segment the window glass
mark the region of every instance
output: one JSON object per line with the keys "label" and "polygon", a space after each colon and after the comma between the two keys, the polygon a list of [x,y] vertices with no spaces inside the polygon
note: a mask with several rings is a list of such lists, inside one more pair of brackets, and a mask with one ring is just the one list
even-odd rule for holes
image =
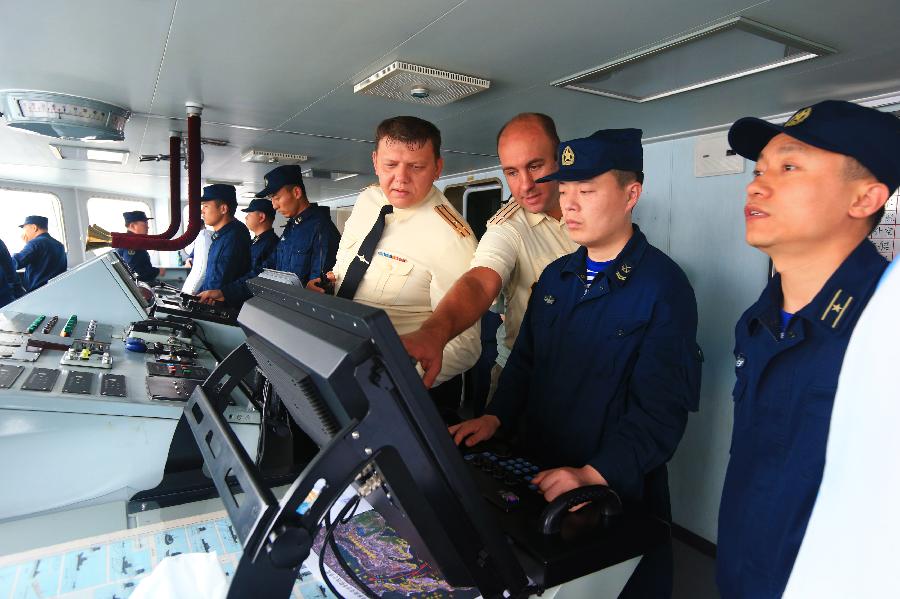
{"label": "window glass", "polygon": [[900,226],[898,217],[900,200],[900,188],[887,200],[884,215],[880,223],[874,230],[870,236],[870,238],[878,250],[886,259],[891,260],[895,259],[900,253],[900,235],[897,234],[897,230]]}
{"label": "window glass", "polygon": [[[123,215],[124,212],[140,210],[146,213],[148,217],[153,217],[151,205],[146,201],[101,197],[91,197],[87,201],[88,220],[90,224],[98,226],[110,232],[126,232]],[[111,250],[113,248],[105,247],[93,250],[93,255],[100,255]],[[156,230],[155,220],[149,220],[149,233],[154,234]]]}
{"label": "window glass", "polygon": [[48,220],[48,231],[50,235],[65,245],[66,241],[63,232],[63,222],[60,201],[55,195],[49,193],[4,189],[0,189],[0,203],[2,207],[3,217],[0,221],[0,236],[7,246],[11,254],[17,253],[23,249],[25,242],[22,238],[22,229],[18,226],[24,222],[25,217],[31,215],[47,216]]}

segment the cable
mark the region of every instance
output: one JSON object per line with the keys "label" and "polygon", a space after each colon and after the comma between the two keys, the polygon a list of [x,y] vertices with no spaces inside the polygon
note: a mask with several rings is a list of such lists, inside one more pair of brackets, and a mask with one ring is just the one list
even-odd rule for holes
{"label": "cable", "polygon": [[322,577],[330,589],[339,599],[344,599],[336,590],[326,574],[324,567],[324,560],[326,549],[326,545],[331,548],[334,555],[339,564],[344,571],[364,594],[371,599],[380,599],[378,595],[363,581],[353,571],[341,555],[334,536],[338,524],[345,524],[353,518],[361,501],[361,497],[357,496],[352,499],[342,508],[334,522],[331,522],[330,513],[326,513],[325,520],[326,529],[319,557],[319,566]]}

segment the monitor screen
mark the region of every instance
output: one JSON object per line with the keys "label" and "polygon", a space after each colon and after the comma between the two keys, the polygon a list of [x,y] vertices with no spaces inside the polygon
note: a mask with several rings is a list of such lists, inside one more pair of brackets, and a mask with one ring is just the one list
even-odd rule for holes
{"label": "monitor screen", "polygon": [[[268,379],[298,425],[321,449],[279,503],[258,482],[254,467],[246,457],[231,460],[221,448],[233,446],[216,438],[229,434],[216,423],[208,396],[221,386],[215,373],[194,394],[185,412],[246,550],[231,589],[250,589],[261,580],[273,580],[279,548],[295,547],[295,541],[278,541],[293,530],[313,538],[321,520],[335,499],[350,483],[365,489],[366,499],[453,586],[476,586],[487,596],[525,587],[527,579],[495,520],[491,518],[461,456],[384,311],[342,299],[259,278],[248,283],[255,297],[245,303],[238,320],[248,340],[216,370],[228,370],[230,362],[236,365],[230,376],[241,378],[250,363]],[[312,506],[302,513],[297,510],[317,482],[326,482]],[[236,482],[246,494],[239,503],[229,490]]]}

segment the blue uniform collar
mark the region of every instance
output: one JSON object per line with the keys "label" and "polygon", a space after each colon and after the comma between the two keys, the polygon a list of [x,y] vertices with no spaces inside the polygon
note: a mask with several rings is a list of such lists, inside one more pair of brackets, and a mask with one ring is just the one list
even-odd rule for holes
{"label": "blue uniform collar", "polygon": [[302,223],[305,219],[309,219],[319,208],[317,203],[309,203],[308,207],[302,211],[297,215],[289,219],[284,227],[288,228],[296,224]]}
{"label": "blue uniform collar", "polygon": [[[642,233],[637,225],[633,224],[633,234],[623,249],[600,276],[606,276],[610,281],[614,281],[619,287],[624,286],[633,274],[640,262],[648,246],[646,236]],[[584,280],[586,275],[585,270],[587,250],[584,246],[580,246],[566,261],[562,271],[572,273]]]}
{"label": "blue uniform collar", "polygon": [[261,234],[255,235],[251,241],[251,244],[255,244],[261,239],[272,236],[276,235],[273,229],[270,228]]}
{"label": "blue uniform collar", "polygon": [[227,234],[231,232],[235,228],[239,227],[237,219],[233,218],[231,221],[222,227],[217,231],[213,232],[212,237],[213,240],[222,237]]}
{"label": "blue uniform collar", "polygon": [[[849,323],[855,322],[859,310],[864,308],[866,301],[887,265],[887,261],[879,254],[873,244],[867,238],[861,242],[832,275],[811,302],[794,315],[794,320],[801,318],[825,330],[835,333],[841,333]],[[748,311],[747,328],[751,334],[760,323],[774,336],[778,338],[783,300],[779,273],[770,280],[759,299]]]}

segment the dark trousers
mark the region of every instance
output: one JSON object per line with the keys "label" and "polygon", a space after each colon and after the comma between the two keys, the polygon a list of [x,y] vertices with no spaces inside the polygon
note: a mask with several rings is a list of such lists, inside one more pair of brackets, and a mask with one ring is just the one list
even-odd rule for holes
{"label": "dark trousers", "polygon": [[[665,543],[653,549],[645,554],[620,594],[618,599],[668,599],[672,596],[674,568],[671,539],[667,539]],[[644,490],[644,504],[652,515],[671,523],[671,510],[669,498],[667,468],[662,465],[646,475]]]}
{"label": "dark trousers", "polygon": [[447,425],[452,425],[460,422],[459,412],[462,390],[462,375],[458,375],[441,384],[430,389],[429,393],[437,408],[441,417]]}

